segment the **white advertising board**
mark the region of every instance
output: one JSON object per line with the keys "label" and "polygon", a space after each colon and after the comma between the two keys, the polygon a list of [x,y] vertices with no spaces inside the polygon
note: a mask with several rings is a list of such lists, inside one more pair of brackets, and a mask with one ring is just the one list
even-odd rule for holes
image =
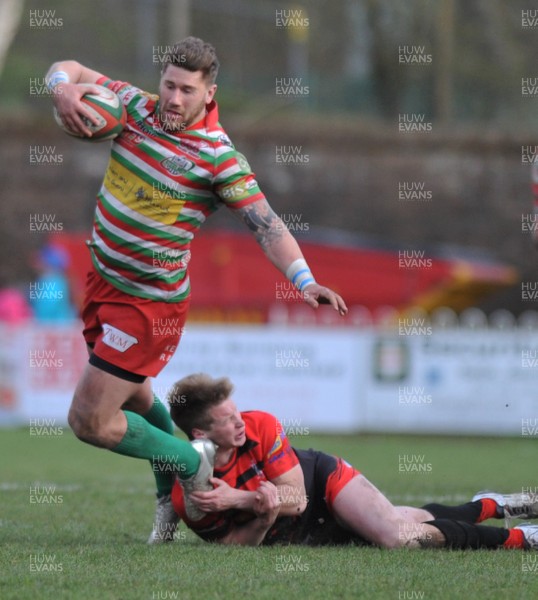
{"label": "white advertising board", "polygon": [[[163,400],[174,381],[190,373],[206,372],[215,377],[228,376],[235,385],[234,399],[241,410],[258,409],[274,413],[290,432],[305,433],[310,431],[347,432],[367,431],[510,435],[538,438],[538,334],[518,330],[449,330],[423,335],[401,335],[348,328],[290,328],[255,326],[189,326],[186,330],[179,349],[153,384],[157,395]],[[66,327],[47,328],[35,326],[1,331],[0,365],[2,405],[0,409],[0,424],[26,423],[51,418],[58,425],[64,424],[75,385],[87,361],[79,323]]]}
{"label": "white advertising board", "polygon": [[[163,401],[170,387],[177,379],[194,372],[206,372],[213,376],[229,376],[235,386],[234,398],[241,409],[259,409],[275,413],[287,428],[309,428],[327,431],[353,431],[359,427],[359,408],[356,395],[360,377],[360,339],[350,330],[333,331],[320,329],[281,329],[262,327],[193,327],[187,327],[178,351],[152,384],[157,394]],[[8,378],[16,396],[16,404],[10,414],[24,423],[33,420],[54,419],[57,424],[65,423],[74,388],[87,360],[87,354],[78,325],[64,328],[29,327],[17,330],[17,348],[11,347],[14,368]]]}
{"label": "white advertising board", "polygon": [[202,371],[214,376],[228,376],[235,385],[234,398],[240,409],[257,409],[271,412],[281,419],[285,427],[306,427],[322,431],[354,431],[360,427],[360,410],[357,393],[362,376],[361,367],[364,363],[364,346],[356,333],[347,329],[343,330],[292,328],[259,327],[206,327],[188,328],[177,352],[155,383],[159,393],[169,388],[174,381],[187,374]]}
{"label": "white advertising board", "polygon": [[503,331],[482,330],[478,331],[452,330],[418,336],[375,336],[370,339],[368,378],[362,402],[365,412],[366,429],[373,431],[403,431],[532,435],[532,427],[538,426],[538,335],[519,330]]}

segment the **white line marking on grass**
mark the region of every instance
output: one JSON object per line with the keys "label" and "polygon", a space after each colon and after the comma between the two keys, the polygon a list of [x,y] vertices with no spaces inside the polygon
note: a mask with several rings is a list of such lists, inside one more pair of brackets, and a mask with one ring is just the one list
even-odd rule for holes
{"label": "white line marking on grass", "polygon": [[[79,491],[87,487],[80,484],[59,484],[52,482],[33,481],[24,483],[18,482],[0,482],[0,491],[28,491],[29,487],[52,487],[59,492],[68,492]],[[130,495],[150,495],[155,496],[155,489],[142,485],[140,487],[130,486],[119,486],[119,492]]]}
{"label": "white line marking on grass", "polygon": [[66,492],[77,491],[83,488],[80,484],[57,484],[49,482],[43,482],[35,481],[30,483],[8,482],[4,482],[0,483],[0,491],[28,491],[29,487],[53,487],[55,491],[64,491]]}
{"label": "white line marking on grass", "polygon": [[420,495],[408,494],[404,495],[392,494],[385,494],[390,501],[394,504],[395,502],[402,503],[433,503],[431,502],[440,503],[459,504],[469,502],[471,501],[471,496],[462,494],[439,495],[435,496],[429,495]]}

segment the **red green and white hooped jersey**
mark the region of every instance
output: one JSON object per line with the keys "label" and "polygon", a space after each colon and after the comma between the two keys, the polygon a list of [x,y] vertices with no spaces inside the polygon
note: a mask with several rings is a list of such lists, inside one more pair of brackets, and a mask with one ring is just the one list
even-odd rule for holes
{"label": "red green and white hooped jersey", "polygon": [[117,92],[126,109],[127,121],[125,129],[113,142],[109,162],[97,200],[92,239],[89,243],[94,267],[100,275],[118,289],[135,296],[168,302],[180,302],[188,296],[190,289],[187,269],[190,256],[190,245],[195,233],[208,216],[223,204],[233,208],[239,208],[264,198],[245,157],[236,150],[218,120],[218,108],[215,100],[208,105],[205,117],[185,130],[171,133],[161,127],[158,115],[159,98],[127,83],[102,77],[96,82]]}

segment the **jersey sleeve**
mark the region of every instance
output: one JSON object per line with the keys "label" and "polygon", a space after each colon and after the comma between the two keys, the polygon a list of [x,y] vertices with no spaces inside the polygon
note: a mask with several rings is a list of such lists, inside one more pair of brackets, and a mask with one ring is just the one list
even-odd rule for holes
{"label": "jersey sleeve", "polygon": [[299,462],[290,444],[283,427],[276,417],[268,413],[256,411],[256,418],[263,462],[263,472],[269,481],[284,474],[300,463]]}
{"label": "jersey sleeve", "polygon": [[223,203],[232,208],[240,208],[256,201],[265,199],[246,158],[234,148],[229,139],[225,134],[220,138],[225,142],[218,147],[219,154],[216,160],[213,190]]}
{"label": "jersey sleeve", "polygon": [[97,80],[96,84],[106,87],[116,93],[125,107],[128,114],[132,115],[136,115],[138,109],[145,107],[149,101],[155,101],[159,98],[156,95],[150,94],[127,82],[112,80],[104,76]]}

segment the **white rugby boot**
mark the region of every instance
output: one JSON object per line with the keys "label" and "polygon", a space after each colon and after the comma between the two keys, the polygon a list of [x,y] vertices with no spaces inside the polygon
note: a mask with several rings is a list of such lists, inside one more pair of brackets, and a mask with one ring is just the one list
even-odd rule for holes
{"label": "white rugby boot", "polygon": [[533,525],[529,523],[524,523],[513,528],[522,531],[524,536],[527,547],[527,549],[534,550],[538,550],[538,525]]}
{"label": "white rugby boot", "polygon": [[526,519],[531,519],[538,518],[538,494],[534,493],[524,493],[502,494],[493,492],[483,491],[475,495],[472,500],[473,501],[487,498],[495,501],[500,510],[499,518],[504,516],[506,528],[509,528],[510,520],[515,518]]}
{"label": "white rugby boot", "polygon": [[207,514],[194,505],[190,498],[190,494],[195,491],[211,491],[214,487],[209,483],[209,479],[213,476],[213,471],[217,447],[210,439],[196,439],[191,442],[194,449],[199,453],[201,460],[197,473],[187,480],[179,480],[183,489],[185,510],[188,518],[192,521],[199,521]]}
{"label": "white rugby boot", "polygon": [[170,493],[157,499],[155,516],[153,525],[153,529],[148,540],[148,544],[154,545],[173,541],[175,532],[179,519],[173,508]]}

